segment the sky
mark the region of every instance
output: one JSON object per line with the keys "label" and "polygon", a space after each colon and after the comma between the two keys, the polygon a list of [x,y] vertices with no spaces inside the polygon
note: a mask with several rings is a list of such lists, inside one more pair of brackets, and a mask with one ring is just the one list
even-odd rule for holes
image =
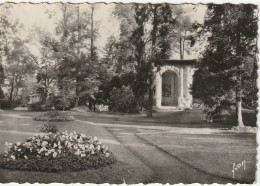
{"label": "sky", "polygon": [[[18,19],[24,26],[25,31],[25,35],[33,35],[33,28],[36,26],[51,31],[49,32],[54,32],[55,25],[54,23],[56,18],[49,19],[46,10],[53,11],[57,5],[55,4],[40,3],[40,4],[21,3],[17,4],[13,4],[10,10],[10,14],[9,16],[13,19]],[[99,22],[99,36],[95,42],[96,45],[99,51],[103,51],[102,50],[106,42],[108,37],[112,35],[117,36],[119,33],[119,21],[114,17],[112,13],[115,7],[115,3],[96,3],[94,13],[94,21]],[[184,4],[183,7],[186,11],[188,15],[190,15],[191,20],[194,21],[202,22],[206,8],[204,5],[199,4],[195,5],[196,9],[194,9],[194,5],[190,4]],[[4,8],[4,5],[0,5],[0,8]],[[38,52],[35,50],[36,54]]]}

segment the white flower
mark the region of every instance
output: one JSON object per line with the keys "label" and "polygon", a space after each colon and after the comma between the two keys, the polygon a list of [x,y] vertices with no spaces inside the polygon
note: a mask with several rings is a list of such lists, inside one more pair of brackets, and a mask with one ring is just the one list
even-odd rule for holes
{"label": "white flower", "polygon": [[54,152],[53,155],[54,159],[57,155],[57,152]]}
{"label": "white flower", "polygon": [[55,149],[57,146],[57,144],[55,142],[53,146]]}
{"label": "white flower", "polygon": [[95,136],[94,135],[93,141],[98,141],[98,138]]}
{"label": "white flower", "polygon": [[95,154],[94,150],[91,150],[91,154]]}
{"label": "white flower", "polygon": [[72,147],[72,143],[70,141],[68,144],[68,148],[71,148]]}
{"label": "white flower", "polygon": [[25,155],[24,158],[27,159],[29,158]]}
{"label": "white flower", "polygon": [[108,156],[111,154],[107,153],[105,155],[106,157],[110,157]]}
{"label": "white flower", "polygon": [[11,159],[15,160],[16,159],[15,156],[11,155],[11,157],[10,155]]}
{"label": "white flower", "polygon": [[99,152],[101,148],[99,144],[96,148]]}
{"label": "white flower", "polygon": [[86,154],[81,154],[81,157],[86,157]]}
{"label": "white flower", "polygon": [[42,144],[42,146],[45,146],[49,143],[47,141],[43,141]]}
{"label": "white flower", "polygon": [[84,138],[87,136],[85,134],[81,134],[81,137]]}
{"label": "white flower", "polygon": [[89,147],[90,150],[94,149],[94,145],[92,144],[90,144]]}
{"label": "white flower", "polygon": [[80,151],[78,149],[77,152],[76,151],[75,155],[80,155]]}
{"label": "white flower", "polygon": [[58,150],[59,154],[61,154],[61,150]]}
{"label": "white flower", "polygon": [[21,142],[20,142],[15,143],[19,146],[20,144],[21,146]]}
{"label": "white flower", "polygon": [[18,151],[21,151],[21,149],[18,149]]}

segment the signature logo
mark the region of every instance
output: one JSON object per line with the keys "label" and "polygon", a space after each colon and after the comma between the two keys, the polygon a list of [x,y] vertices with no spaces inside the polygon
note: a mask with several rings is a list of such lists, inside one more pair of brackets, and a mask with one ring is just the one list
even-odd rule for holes
{"label": "signature logo", "polygon": [[245,171],[246,169],[246,161],[245,160],[243,161],[242,162],[237,164],[235,163],[233,163],[233,167],[232,171],[233,175],[233,179],[235,176],[235,172],[241,169],[242,167]]}

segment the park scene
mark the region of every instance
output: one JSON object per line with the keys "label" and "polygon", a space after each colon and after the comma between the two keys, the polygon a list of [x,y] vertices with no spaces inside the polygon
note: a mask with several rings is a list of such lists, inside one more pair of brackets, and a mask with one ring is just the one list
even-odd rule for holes
{"label": "park scene", "polygon": [[238,183],[251,184],[256,182],[257,162],[257,108],[258,104],[257,69],[258,7],[254,4],[187,4],[93,3],[74,4],[70,3],[1,3],[0,9],[0,183],[71,183],[147,184],[151,183],[170,184],[184,183],[217,184]]}

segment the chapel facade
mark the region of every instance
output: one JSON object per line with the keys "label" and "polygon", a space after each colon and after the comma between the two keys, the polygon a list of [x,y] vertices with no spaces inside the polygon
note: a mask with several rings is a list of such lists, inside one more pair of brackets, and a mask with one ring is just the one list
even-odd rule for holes
{"label": "chapel facade", "polygon": [[190,92],[190,88],[193,80],[193,75],[195,70],[195,66],[196,60],[163,60],[162,65],[160,69],[156,74],[155,82],[155,92],[154,97],[156,101],[156,106],[160,109],[186,109],[192,107],[192,96]]}

